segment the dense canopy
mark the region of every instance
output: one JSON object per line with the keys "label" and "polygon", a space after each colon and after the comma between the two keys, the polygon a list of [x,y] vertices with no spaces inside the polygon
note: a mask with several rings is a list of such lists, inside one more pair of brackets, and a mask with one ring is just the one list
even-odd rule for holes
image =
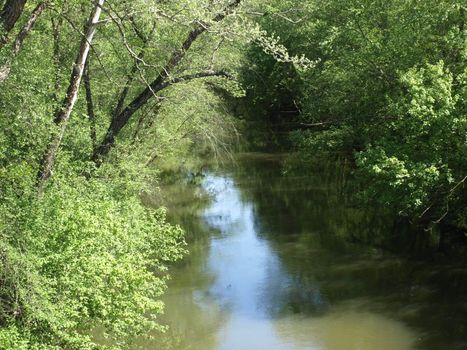
{"label": "dense canopy", "polygon": [[[116,349],[124,349],[132,338],[159,327],[157,317],[163,307],[159,299],[166,287],[167,267],[186,253],[183,230],[167,222],[164,209],[152,209],[142,204],[141,193],[154,191],[162,166],[189,167],[194,158],[214,158],[242,144],[266,146],[286,133],[285,147],[294,153],[294,161],[311,171],[325,161],[345,161],[358,184],[360,205],[377,204],[411,222],[416,229],[429,231],[440,225],[452,226],[461,233],[467,228],[466,190],[467,156],[465,3],[455,0],[426,1],[412,0],[340,0],[320,1],[260,0],[132,1],[0,0],[0,349],[97,349],[93,333],[104,332]],[[259,142],[250,127],[273,131],[262,134]]]}

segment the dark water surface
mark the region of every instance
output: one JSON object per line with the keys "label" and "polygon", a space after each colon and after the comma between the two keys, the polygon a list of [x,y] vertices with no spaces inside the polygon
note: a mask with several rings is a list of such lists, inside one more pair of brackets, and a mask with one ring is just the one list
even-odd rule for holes
{"label": "dark water surface", "polygon": [[187,230],[190,242],[190,255],[178,266],[173,267],[169,290],[165,298],[166,312],[160,321],[171,327],[165,336],[156,333],[154,340],[139,341],[138,346],[143,349],[244,350],[410,350],[467,349],[467,278],[463,266],[440,264],[399,257],[374,247],[379,245],[362,245],[362,238],[375,237],[375,243],[382,237],[397,234],[397,230],[386,225],[384,218],[350,207],[325,175],[282,175],[281,158],[269,155],[256,155],[243,158],[234,166],[206,173],[200,181],[204,193],[209,193],[211,200],[207,201],[194,187],[182,183],[169,186],[165,189],[173,219]]}

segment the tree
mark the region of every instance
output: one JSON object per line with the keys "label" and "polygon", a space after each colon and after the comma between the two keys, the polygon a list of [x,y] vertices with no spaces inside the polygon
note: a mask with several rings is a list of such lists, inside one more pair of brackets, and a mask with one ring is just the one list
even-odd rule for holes
{"label": "tree", "polygon": [[[101,158],[107,154],[113,146],[115,139],[122,129],[128,122],[134,113],[138,111],[146,102],[158,92],[166,87],[171,85],[179,80],[182,81],[209,76],[225,76],[226,74],[222,72],[211,72],[199,73],[171,80],[169,83],[164,84],[164,81],[169,77],[172,72],[180,63],[192,45],[198,38],[202,34],[208,30],[208,23],[198,23],[188,34],[186,38],[183,42],[180,49],[175,50],[167,62],[157,75],[157,78],[153,81],[136,97],[129,103],[127,107],[118,114],[114,116],[104,138],[94,152],[92,158],[97,163],[101,162]],[[212,22],[220,22],[240,4],[242,0],[234,0],[212,19]],[[119,107],[115,110],[119,111]]]}
{"label": "tree", "polygon": [[[350,1],[334,0],[323,2],[305,2],[299,14],[289,13],[287,18],[274,18],[274,11],[257,19],[264,28],[275,29],[280,36],[286,39],[292,52],[302,50],[311,58],[321,59],[314,69],[299,73],[291,67],[293,73],[281,74],[281,68],[256,51],[250,51],[251,58],[256,64],[256,71],[267,80],[253,79],[254,75],[247,71],[245,80],[252,88],[253,93],[247,94],[252,105],[265,111],[277,101],[294,107],[300,118],[291,137],[303,165],[341,159],[351,162],[362,189],[359,194],[360,204],[377,203],[392,212],[394,217],[401,216],[410,221],[419,230],[429,230],[441,222],[465,229],[466,214],[462,207],[465,172],[467,158],[465,140],[466,121],[465,104],[465,6],[459,1],[447,0],[434,3],[401,0],[383,1]],[[288,5],[288,1],[275,2],[283,11]],[[261,89],[267,91],[258,97],[253,94]]]}
{"label": "tree", "polygon": [[[185,252],[182,229],[166,223],[164,210],[148,208],[141,200],[141,193],[151,191],[161,165],[175,160],[177,166],[197,163],[195,155],[216,156],[228,148],[238,125],[226,97],[231,101],[244,93],[235,79],[245,45],[256,39],[268,44],[267,35],[255,26],[239,1],[160,2],[143,0],[106,2],[82,0],[27,3],[14,29],[10,31],[11,42],[1,51],[2,62],[9,71],[0,87],[0,349],[84,349],[98,346],[89,335],[99,326],[112,338],[117,349],[123,349],[132,336],[148,334],[152,329],[161,329],[156,319],[162,308],[160,297],[166,287],[167,264],[181,258]],[[99,159],[99,168],[90,158],[111,127],[117,123],[121,123],[113,138],[118,137],[118,147],[109,155],[107,150]],[[128,109],[134,100],[141,102],[133,112]]]}
{"label": "tree", "polygon": [[92,41],[96,31],[103,5],[106,0],[98,0],[89,17],[86,27],[73,68],[67,92],[60,109],[55,112],[54,121],[58,128],[58,132],[53,138],[44,155],[38,176],[38,183],[39,191],[41,191],[45,181],[50,177],[54,165],[56,154],[59,148],[74,106],[78,97],[79,89]]}
{"label": "tree", "polygon": [[[11,56],[9,59],[10,61],[16,57],[21,49],[25,39],[33,28],[42,13],[46,8],[48,3],[44,1],[40,2],[32,12],[30,16],[16,37],[12,46]],[[8,63],[0,68],[0,83],[8,78],[10,71],[10,63]]]}
{"label": "tree", "polygon": [[[4,4],[2,9],[0,11],[0,25],[7,34],[13,29],[16,23],[20,17],[24,9],[27,0],[7,0]],[[0,49],[7,41],[6,37],[2,36],[0,39]]]}

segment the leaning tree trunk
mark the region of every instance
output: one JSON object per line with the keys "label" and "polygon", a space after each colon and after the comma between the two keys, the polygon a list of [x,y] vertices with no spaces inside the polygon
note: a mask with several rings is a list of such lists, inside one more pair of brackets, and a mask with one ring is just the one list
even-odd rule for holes
{"label": "leaning tree trunk", "polygon": [[0,49],[7,41],[6,35],[4,37],[1,32],[3,31],[7,34],[12,30],[23,11],[27,0],[7,0],[4,5],[0,11]]}
{"label": "leaning tree trunk", "polygon": [[54,100],[58,103],[60,99],[59,94],[61,84],[60,77],[60,66],[61,58],[60,43],[60,39],[61,35],[60,30],[62,23],[62,18],[61,16],[57,18],[52,18],[51,22],[52,24],[53,49],[52,59],[54,67]]}
{"label": "leaning tree trunk", "polygon": [[60,146],[73,108],[78,96],[79,89],[85,66],[93,38],[94,37],[101,12],[105,0],[98,0],[90,15],[85,32],[80,44],[79,51],[74,64],[67,92],[60,109],[56,111],[54,121],[58,128],[57,132],[50,143],[44,155],[38,175],[38,187],[40,193],[44,184],[51,176],[55,161],[56,155]]}
{"label": "leaning tree trunk", "polygon": [[[207,31],[208,27],[204,24],[198,24],[189,32],[180,49],[174,51],[166,64],[161,70],[154,81],[152,82],[122,110],[119,114],[114,116],[108,129],[104,137],[94,152],[92,159],[98,167],[102,162],[103,157],[107,155],[110,150],[114,145],[116,137],[127,124],[132,116],[153,97],[155,93],[172,84],[179,81],[168,82],[168,86],[164,82],[183,59],[194,42],[198,39],[200,35]],[[223,11],[215,16],[212,20],[214,22],[221,22],[225,17],[231,13],[241,4],[242,0],[235,0],[225,7]],[[219,75],[218,73],[205,75],[203,72],[190,77],[191,79],[201,77]],[[187,81],[187,76],[182,79]],[[220,74],[225,76],[225,72]]]}
{"label": "leaning tree trunk", "polygon": [[0,69],[0,83],[7,79],[10,73],[11,60],[17,56],[23,44],[25,39],[33,28],[42,13],[46,8],[48,3],[44,1],[38,4],[29,17],[27,21],[21,29],[16,37],[12,47],[12,54],[10,58]]}
{"label": "leaning tree trunk", "polygon": [[25,39],[32,29],[37,21],[39,17],[46,8],[48,3],[44,1],[38,4],[31,14],[28,20],[21,30],[18,34],[13,45],[13,55],[16,56],[19,52],[22,46]]}
{"label": "leaning tree trunk", "polygon": [[93,150],[95,149],[97,141],[96,134],[96,125],[94,109],[93,97],[90,77],[89,72],[89,65],[90,61],[89,58],[86,62],[84,72],[83,78],[85,87],[86,95],[86,101],[88,118],[90,125],[90,136],[92,144]]}

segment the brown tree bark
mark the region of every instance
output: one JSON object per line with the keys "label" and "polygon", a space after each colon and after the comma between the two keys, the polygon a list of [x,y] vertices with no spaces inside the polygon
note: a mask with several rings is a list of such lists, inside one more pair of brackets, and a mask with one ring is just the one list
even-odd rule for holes
{"label": "brown tree bark", "polygon": [[103,156],[104,156],[108,153],[113,146],[115,141],[115,138],[118,134],[128,122],[131,116],[145,104],[156,93],[174,84],[196,79],[216,76],[230,78],[230,75],[224,72],[207,71],[204,72],[188,75],[176,78],[154,85],[155,82],[159,82],[159,79],[152,83],[145,91],[149,91],[149,93],[141,94],[131,102],[129,106],[115,118],[112,121],[106,135],[101,143],[95,150],[92,159],[99,167]]}
{"label": "brown tree bark", "polygon": [[52,22],[53,49],[52,61],[53,60],[55,74],[54,78],[54,98],[57,103],[59,101],[60,81],[61,54],[60,47],[60,30],[62,23],[62,18],[61,17],[57,18],[52,18],[51,22]]}
{"label": "brown tree bark", "polygon": [[93,98],[90,78],[89,73],[89,64],[90,60],[89,59],[86,61],[83,78],[85,86],[86,93],[87,111],[88,117],[90,124],[90,136],[92,144],[93,150],[94,151],[97,142],[96,133],[96,128],[94,108]]}
{"label": "brown tree bark", "polygon": [[39,3],[33,11],[30,16],[28,20],[21,30],[17,36],[13,45],[13,50],[12,50],[14,57],[18,54],[22,46],[25,39],[32,29],[37,21],[39,17],[46,8],[48,4],[44,1]]}
{"label": "brown tree bark", "polygon": [[[33,28],[35,24],[44,10],[45,10],[47,6],[47,2],[40,2],[33,11],[28,19],[26,23],[22,28],[16,37],[12,47],[12,56],[10,60],[17,56],[23,44],[25,39]],[[0,67],[0,83],[7,79],[9,75],[10,71],[10,67],[11,61],[9,61],[2,67]]]}
{"label": "brown tree bark", "polygon": [[7,0],[4,5],[0,13],[0,23],[5,31],[10,32],[13,28],[23,11],[27,0]]}
{"label": "brown tree bark", "polygon": [[93,38],[94,37],[101,12],[105,0],[98,0],[91,13],[87,23],[85,32],[80,44],[79,50],[73,68],[67,92],[60,109],[55,112],[54,121],[58,128],[57,132],[53,137],[44,155],[38,174],[38,188],[41,194],[43,186],[52,174],[52,170],[54,166],[56,155],[58,151],[68,123],[72,110],[77,99],[81,80]]}
{"label": "brown tree bark", "polygon": [[[208,25],[200,24],[192,29],[183,43],[180,49],[173,52],[167,63],[159,73],[156,79],[147,87],[131,102],[118,115],[113,118],[105,136],[95,151],[92,158],[97,165],[100,165],[102,159],[110,150],[113,147],[116,137],[134,114],[137,111],[157,92],[173,84],[175,82],[169,83],[166,87],[164,82],[181,61],[197,38],[208,29]],[[220,13],[213,18],[213,21],[220,22],[237,7],[239,6],[242,0],[235,0],[227,6],[222,13]],[[191,79],[203,77],[203,76],[193,77]],[[183,80],[187,80],[186,76]]]}
{"label": "brown tree bark", "polygon": [[[27,0],[7,0],[0,11],[0,29],[8,34],[12,30],[23,11]],[[6,35],[4,37],[0,32],[0,48],[6,44],[7,40]]]}

